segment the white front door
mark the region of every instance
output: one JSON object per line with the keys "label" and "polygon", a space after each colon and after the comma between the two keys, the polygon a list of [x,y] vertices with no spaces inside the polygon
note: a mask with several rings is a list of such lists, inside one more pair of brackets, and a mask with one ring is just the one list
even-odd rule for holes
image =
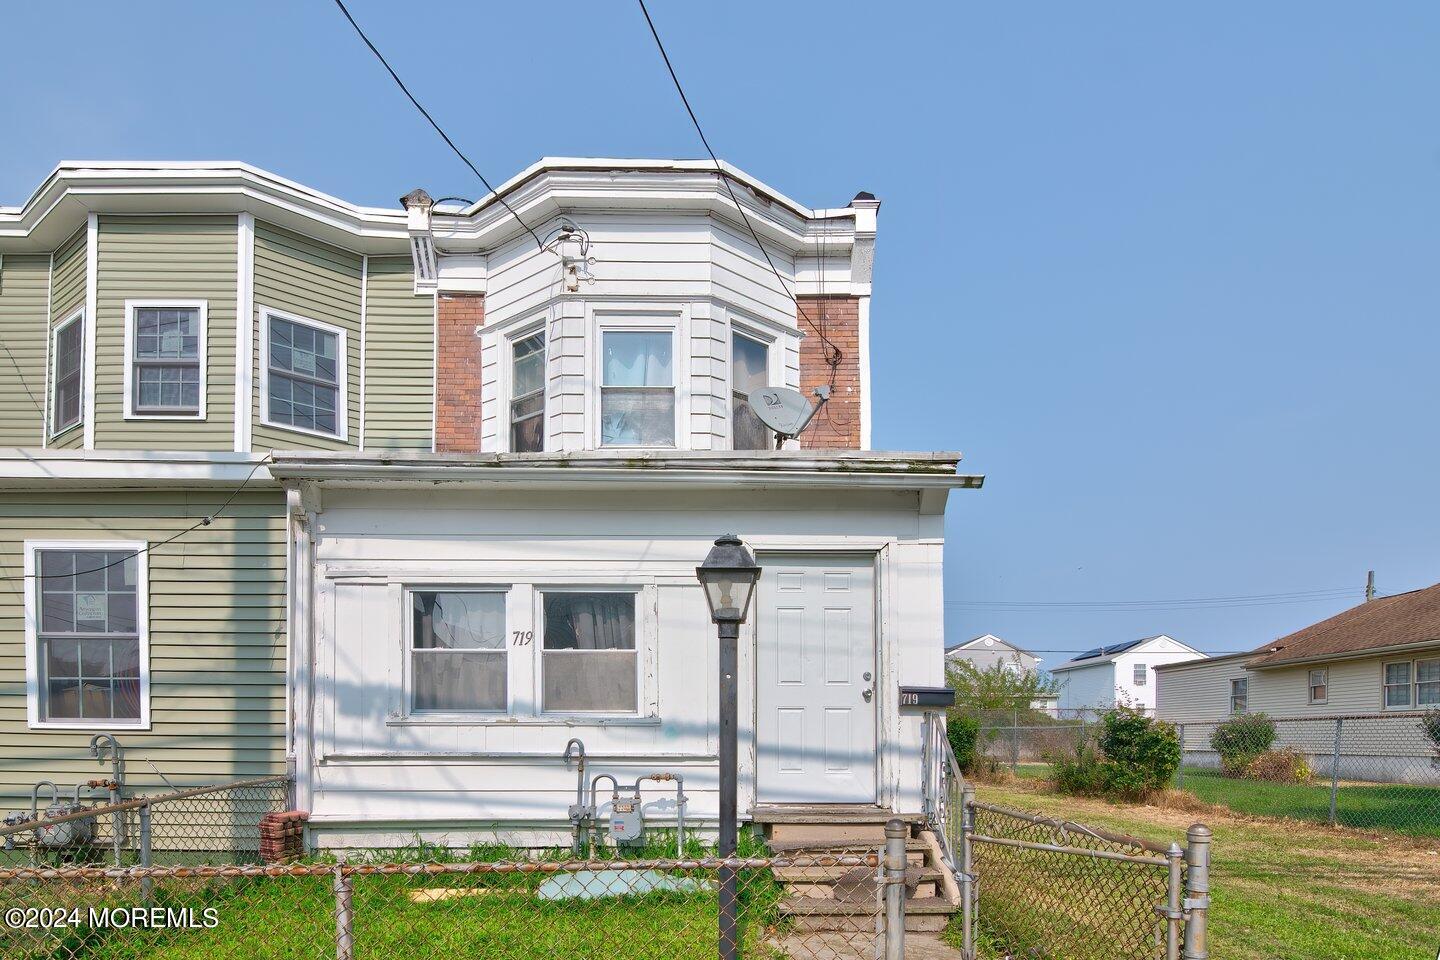
{"label": "white front door", "polygon": [[792,556],[763,557],[763,574],[758,588],[756,629],[757,801],[764,803],[873,803],[876,799],[876,659],[873,557]]}

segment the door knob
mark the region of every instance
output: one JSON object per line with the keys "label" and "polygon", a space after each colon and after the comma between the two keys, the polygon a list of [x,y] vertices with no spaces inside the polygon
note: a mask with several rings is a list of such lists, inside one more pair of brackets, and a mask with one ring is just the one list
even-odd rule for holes
{"label": "door knob", "polygon": [[873,695],[873,689],[868,688],[863,691],[862,696],[865,702],[869,703],[872,699]]}

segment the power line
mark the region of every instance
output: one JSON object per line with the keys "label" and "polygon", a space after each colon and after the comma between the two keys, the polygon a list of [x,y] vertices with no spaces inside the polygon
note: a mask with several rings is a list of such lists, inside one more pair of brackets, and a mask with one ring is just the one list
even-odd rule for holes
{"label": "power line", "polygon": [[1321,602],[1356,598],[1360,592],[1354,588],[1331,589],[1267,594],[1151,600],[1050,601],[1000,600],[945,600],[945,606],[992,612],[1111,612],[1140,611],[1159,612],[1204,609],[1223,609]]}
{"label": "power line", "polygon": [[411,92],[388,62],[358,24],[341,0],[334,1],[364,43],[385,68],[399,88],[451,149],[479,179],[495,198],[533,238],[540,249],[544,250],[544,244],[536,233],[505,200],[496,190],[478,168],[454,142],[433,117]]}
{"label": "power line", "polygon": [[704,147],[715,165],[721,181],[757,246],[760,250],[785,295],[794,303],[799,314],[819,336],[830,352],[826,360],[831,368],[831,388],[833,392],[838,369],[843,353],[829,338],[823,327],[824,321],[823,306],[821,312],[821,325],[817,326],[805,311],[780,274],[734,191],[729,176],[711,146],[691,105],[655,26],[644,0],[637,0],[675,87]]}
{"label": "power line", "polygon": [[0,577],[0,582],[9,581],[59,579],[82,576],[103,571],[127,562],[143,554],[147,555],[158,549],[174,542],[203,526],[208,526],[225,511],[253,478],[259,467],[269,462],[273,455],[267,454],[254,464],[244,479],[221,505],[218,509],[203,517],[196,523],[164,540],[145,547],[104,565],[72,573],[44,575],[40,574],[26,574]]}

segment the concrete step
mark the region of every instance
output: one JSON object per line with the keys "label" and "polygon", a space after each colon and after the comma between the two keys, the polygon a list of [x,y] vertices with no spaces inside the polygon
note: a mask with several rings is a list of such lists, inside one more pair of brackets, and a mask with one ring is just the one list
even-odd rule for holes
{"label": "concrete step", "polygon": [[759,805],[752,810],[751,818],[754,822],[764,824],[805,824],[809,823],[860,824],[878,823],[882,825],[890,819],[898,818],[910,823],[924,823],[924,815],[919,813],[904,813],[900,814],[872,805],[840,804],[781,804],[777,805]]}
{"label": "concrete step", "polygon": [[[798,931],[830,931],[855,932],[874,931],[876,923],[876,907],[872,904],[854,904],[841,901],[796,897],[788,897],[777,906],[782,915],[789,917],[793,928]],[[906,931],[929,932],[943,930],[958,907],[943,898],[923,898],[906,901]]]}
{"label": "concrete step", "polygon": [[[855,856],[878,853],[880,845],[861,841],[840,841],[835,843],[812,840],[772,840],[767,840],[767,845],[774,856],[805,855],[822,856],[827,855],[838,856],[842,855]],[[907,855],[911,853],[924,854],[931,849],[931,845],[919,838],[912,837],[906,840]]]}

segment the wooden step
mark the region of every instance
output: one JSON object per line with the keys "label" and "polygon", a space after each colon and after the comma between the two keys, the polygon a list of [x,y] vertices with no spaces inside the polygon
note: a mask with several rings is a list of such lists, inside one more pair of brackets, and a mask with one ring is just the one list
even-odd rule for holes
{"label": "wooden step", "polygon": [[755,823],[768,824],[883,824],[894,817],[910,823],[924,823],[924,815],[919,813],[898,814],[874,805],[834,804],[781,804],[777,805],[759,805],[752,809],[751,818]]}
{"label": "wooden step", "polygon": [[[842,901],[797,897],[788,897],[778,904],[781,914],[790,918],[793,929],[800,931],[832,931],[855,932],[874,931],[876,923],[876,907],[872,904],[855,904]],[[922,898],[906,901],[906,931],[929,932],[943,930],[958,907],[943,898]]]}
{"label": "wooden step", "polygon": [[[843,841],[836,843],[831,843],[809,840],[769,840],[766,844],[774,856],[804,855],[821,856],[827,855],[838,856],[856,856],[879,852],[879,845],[856,841]],[[911,837],[906,840],[906,853],[917,852],[922,854],[932,849],[923,839]]]}

